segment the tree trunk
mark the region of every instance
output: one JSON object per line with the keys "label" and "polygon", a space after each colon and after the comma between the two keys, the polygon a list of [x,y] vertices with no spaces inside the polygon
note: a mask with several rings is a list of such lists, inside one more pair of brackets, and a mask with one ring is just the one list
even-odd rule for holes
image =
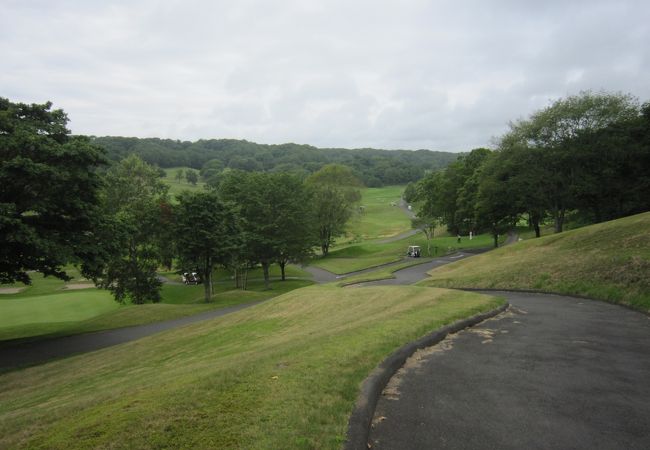
{"label": "tree trunk", "polygon": [[494,248],[498,248],[498,235],[499,237],[497,230],[493,230],[494,246]]}
{"label": "tree trunk", "polygon": [[529,211],[529,221],[535,232],[536,238],[538,238],[541,236],[540,225],[539,226],[540,220],[540,216],[536,213],[530,213]]}
{"label": "tree trunk", "polygon": [[285,281],[285,271],[286,261],[280,261],[279,263],[281,270],[281,280],[284,281]]}
{"label": "tree trunk", "polygon": [[563,225],[565,216],[565,212],[564,208],[555,208],[554,211],[554,229],[555,233],[561,233],[563,230]]}
{"label": "tree trunk", "polygon": [[212,293],[212,269],[210,261],[206,261],[204,273],[204,281],[203,279],[205,299],[206,303],[210,302]]}
{"label": "tree trunk", "polygon": [[270,285],[269,276],[269,263],[267,262],[262,262],[263,272],[264,276],[264,280],[265,288],[268,289],[269,289]]}

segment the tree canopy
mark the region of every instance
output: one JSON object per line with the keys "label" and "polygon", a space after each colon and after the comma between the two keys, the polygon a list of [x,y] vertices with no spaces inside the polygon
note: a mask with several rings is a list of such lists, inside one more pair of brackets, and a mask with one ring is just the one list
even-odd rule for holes
{"label": "tree canopy", "polygon": [[8,99],[0,98],[0,282],[7,283],[18,281],[30,283],[29,270],[64,279],[69,279],[62,267],[68,263],[85,263],[95,255],[92,245],[98,211],[100,181],[97,170],[105,161],[101,150],[84,137],[71,135],[67,127],[68,118],[61,109],[52,109],[52,103],[36,104],[11,103]]}
{"label": "tree canopy", "polygon": [[640,106],[636,99],[626,94],[582,92],[556,101],[527,118],[511,123],[510,130],[501,137],[494,151],[480,149],[460,158],[443,171],[429,175],[417,183],[415,197],[421,201],[420,216],[439,218],[453,232],[465,233],[469,230],[491,230],[495,237],[514,225],[521,216],[527,217],[536,234],[540,236],[540,224],[547,216],[552,220],[556,232],[562,232],[567,212],[580,221],[590,223],[616,218],[650,209],[650,108],[650,104]]}
{"label": "tree canopy", "polygon": [[246,171],[314,173],[326,165],[334,163],[346,165],[352,169],[357,177],[368,187],[399,184],[418,181],[427,171],[436,171],[445,167],[458,157],[458,153],[421,150],[416,151],[398,150],[320,148],[292,143],[277,145],[258,144],[243,140],[221,139],[202,140],[191,142],[153,138],[144,139],[127,137],[94,137],[93,142],[104,148],[111,160],[118,161],[131,154],[136,154],[148,163],[166,168],[173,167],[186,166],[200,171],[204,181],[209,184],[215,184],[222,170],[228,168]]}

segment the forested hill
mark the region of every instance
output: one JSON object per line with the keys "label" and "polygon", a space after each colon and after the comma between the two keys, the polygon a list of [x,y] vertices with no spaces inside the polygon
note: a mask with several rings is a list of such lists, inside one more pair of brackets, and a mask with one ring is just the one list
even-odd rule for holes
{"label": "forested hill", "polygon": [[353,168],[368,187],[395,184],[402,184],[420,179],[426,171],[444,168],[458,157],[457,153],[422,150],[415,151],[398,150],[320,148],[292,143],[277,145],[258,144],[242,140],[223,139],[201,140],[194,142],[152,138],[116,137],[93,137],[94,143],[106,149],[108,158],[112,160],[119,160],[130,154],[136,154],[149,163],[157,165],[163,168],[185,166],[200,169],[209,161],[215,160],[210,165],[250,171],[287,171],[304,170],[308,172],[314,172],[326,164],[333,163],[345,164]]}

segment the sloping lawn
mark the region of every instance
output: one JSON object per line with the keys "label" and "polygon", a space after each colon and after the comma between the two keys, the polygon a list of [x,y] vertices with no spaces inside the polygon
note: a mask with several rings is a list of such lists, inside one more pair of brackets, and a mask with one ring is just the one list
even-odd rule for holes
{"label": "sloping lawn", "polygon": [[650,212],[517,243],[510,246],[435,269],[429,273],[431,278],[420,283],[427,286],[491,288],[536,289],[568,294],[576,294],[628,305],[643,311],[650,311]]}
{"label": "sloping lawn", "polygon": [[253,449],[316,448],[337,449],[344,440],[348,417],[353,407],[360,383],[375,366],[395,349],[449,322],[496,307],[502,301],[488,296],[420,287],[368,287],[344,289],[329,285],[300,289],[238,313],[181,328],[108,349],[10,373],[0,376],[0,448],[84,449],[89,448],[230,448]]}

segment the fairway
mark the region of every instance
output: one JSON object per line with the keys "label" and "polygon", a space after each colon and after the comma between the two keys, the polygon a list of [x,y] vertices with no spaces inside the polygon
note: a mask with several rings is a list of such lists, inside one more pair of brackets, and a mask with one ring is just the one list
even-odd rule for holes
{"label": "fairway", "polygon": [[[162,179],[170,188],[169,192],[173,200],[175,201],[175,196],[184,191],[193,191],[191,192],[202,191],[205,189],[205,183],[198,181],[196,185],[191,185],[184,177],[180,181],[175,178],[177,170],[181,169],[184,171],[188,169],[188,167],[174,167],[163,169],[167,175]],[[196,171],[198,176],[198,170],[192,169]]]}
{"label": "fairway", "polygon": [[5,327],[52,322],[71,322],[80,321],[120,308],[119,304],[115,302],[108,291],[93,289],[84,289],[86,290],[68,292],[57,294],[12,299],[0,298],[0,308],[2,312],[0,316],[0,329]]}
{"label": "fairway", "polygon": [[361,189],[362,197],[360,204],[363,208],[351,220],[346,228],[348,239],[356,240],[369,240],[394,236],[411,229],[411,220],[403,209],[399,207],[401,197],[405,186],[388,186],[386,187]]}
{"label": "fairway", "polygon": [[344,289],[329,285],[296,290],[268,302],[228,316],[184,327],[115,347],[0,376],[0,447],[65,449],[102,448],[122,442],[133,448],[339,448],[344,440],[348,417],[358,394],[359,384],[376,365],[395,349],[445,324],[498,306],[503,302],[488,296],[420,287],[371,287]]}
{"label": "fairway", "polygon": [[[422,249],[422,256],[427,258],[427,241],[424,234],[420,233],[413,236],[389,243],[381,244],[373,241],[350,245],[330,251],[327,257],[315,259],[309,264],[337,274],[344,274],[402,260],[406,257],[406,251],[409,245],[419,245]],[[492,237],[487,234],[475,236],[471,241],[465,237],[458,243],[457,238],[449,236],[438,237],[431,240],[431,257],[440,256],[465,249],[490,248],[493,244]]]}

